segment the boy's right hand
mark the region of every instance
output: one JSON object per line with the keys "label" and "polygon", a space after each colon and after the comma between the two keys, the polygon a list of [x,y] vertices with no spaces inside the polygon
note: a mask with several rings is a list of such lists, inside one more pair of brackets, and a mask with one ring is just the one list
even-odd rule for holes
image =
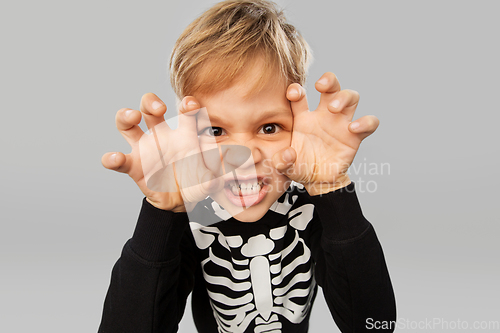
{"label": "boy's right hand", "polygon": [[[116,115],[116,126],[132,148],[132,152],[126,155],[120,152],[106,153],[102,158],[102,165],[109,169],[128,174],[137,184],[148,200],[152,205],[160,209],[181,212],[189,211],[210,193],[220,190],[223,186],[223,179],[217,178],[207,169],[199,146],[196,119],[200,106],[194,97],[185,97],[182,101],[179,112],[178,128],[173,130],[167,125],[163,116],[166,111],[166,106],[155,94],[149,93],[142,97],[140,111],[125,108],[118,111]],[[150,133],[146,135],[138,125],[143,116]],[[219,155],[217,150],[215,154],[202,154],[218,159]]]}

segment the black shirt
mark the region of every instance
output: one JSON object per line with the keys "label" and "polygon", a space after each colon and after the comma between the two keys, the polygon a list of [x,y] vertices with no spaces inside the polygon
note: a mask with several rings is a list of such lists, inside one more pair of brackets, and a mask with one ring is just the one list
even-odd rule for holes
{"label": "black shirt", "polygon": [[113,270],[110,287],[105,302],[99,333],[132,332],[176,332],[184,311],[187,296],[192,292],[192,309],[194,321],[199,332],[308,332],[310,311],[319,285],[334,319],[342,332],[366,332],[368,321],[395,321],[395,299],[382,250],[372,226],[363,216],[352,183],[347,187],[325,195],[312,197],[299,185],[292,185],[259,221],[251,223],[240,222],[231,217],[211,198],[201,202],[189,216],[185,213],[174,213],[157,209],[144,200],[136,229],[132,238],[126,243],[121,256]]}

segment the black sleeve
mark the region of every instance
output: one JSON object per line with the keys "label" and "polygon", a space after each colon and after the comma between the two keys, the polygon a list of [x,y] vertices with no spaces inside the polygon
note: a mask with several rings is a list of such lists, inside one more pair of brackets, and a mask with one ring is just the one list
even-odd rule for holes
{"label": "black sleeve", "polygon": [[195,263],[193,249],[190,245],[192,236],[188,226],[188,218],[186,213],[175,213],[158,209],[151,205],[144,199],[137,225],[132,238],[125,244],[121,256],[115,265],[112,272],[111,281],[104,304],[102,319],[98,333],[140,333],[144,332],[153,333],[177,332],[179,322],[183,315],[187,297],[193,288]]}
{"label": "black sleeve", "polygon": [[[326,302],[335,321],[342,332],[392,332],[396,321],[396,308],[394,294],[382,249],[373,227],[363,215],[352,183],[346,187],[324,195],[311,197],[311,201],[315,206],[320,222],[319,232],[313,233],[313,237],[321,246],[313,246],[313,256],[315,260],[316,277],[318,284],[322,287]],[[375,329],[380,327],[390,327],[387,329]]]}

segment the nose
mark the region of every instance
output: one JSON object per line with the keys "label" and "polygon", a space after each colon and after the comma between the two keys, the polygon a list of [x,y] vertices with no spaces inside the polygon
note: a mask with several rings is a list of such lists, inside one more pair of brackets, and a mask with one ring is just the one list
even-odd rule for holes
{"label": "nose", "polygon": [[262,155],[256,141],[243,135],[240,138],[231,140],[230,144],[226,141],[221,147],[221,152],[226,170],[226,174],[229,170],[240,169],[247,169],[252,168],[261,161]]}

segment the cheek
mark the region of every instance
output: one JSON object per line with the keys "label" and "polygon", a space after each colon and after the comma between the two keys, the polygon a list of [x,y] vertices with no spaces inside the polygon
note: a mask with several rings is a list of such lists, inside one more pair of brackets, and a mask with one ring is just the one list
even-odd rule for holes
{"label": "cheek", "polygon": [[222,175],[222,171],[220,154],[219,149],[217,145],[212,143],[208,144],[203,144],[200,140],[200,148],[203,159],[206,166],[209,170],[213,172],[216,177]]}
{"label": "cheek", "polygon": [[263,154],[264,155],[269,158],[271,158],[275,153],[288,147],[290,147],[291,143],[291,132],[287,132],[280,135],[279,139],[267,141],[264,141],[258,144],[263,148],[261,150]]}
{"label": "cheek", "polygon": [[278,193],[282,193],[288,186],[290,181],[288,177],[284,174],[279,173],[272,165],[272,158],[274,154],[286,148],[290,147],[291,134],[287,133],[289,134],[281,140],[271,142],[267,142],[262,145],[261,151],[264,157],[262,163],[263,168],[260,170],[269,176],[272,176],[273,180],[272,188],[271,192]]}
{"label": "cheek", "polygon": [[281,196],[284,191],[290,186],[291,180],[283,174],[278,173],[275,169],[272,183],[268,186],[272,187],[269,190],[269,202],[273,202]]}

